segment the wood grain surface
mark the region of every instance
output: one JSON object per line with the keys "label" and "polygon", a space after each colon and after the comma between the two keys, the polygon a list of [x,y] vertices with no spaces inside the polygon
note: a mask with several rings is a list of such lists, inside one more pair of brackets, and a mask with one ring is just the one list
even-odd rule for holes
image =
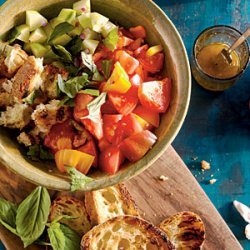
{"label": "wood grain surface", "polygon": [[[178,212],[190,210],[199,214],[205,223],[206,233],[206,240],[203,249],[216,250],[235,250],[242,249],[239,243],[208,198],[188,169],[173,148],[169,147],[168,149],[156,163],[140,175],[125,183],[141,211],[143,217],[156,225],[165,218]],[[0,172],[2,177],[0,180],[0,194],[1,196],[14,202],[19,202],[31,192],[36,187],[13,174],[1,165]],[[7,250],[22,250],[23,248],[21,241],[2,227],[0,227],[0,237]],[[168,177],[168,180],[162,181],[158,178],[162,175]],[[32,246],[29,250],[36,250],[40,248]],[[51,196],[56,195],[52,191]]]}

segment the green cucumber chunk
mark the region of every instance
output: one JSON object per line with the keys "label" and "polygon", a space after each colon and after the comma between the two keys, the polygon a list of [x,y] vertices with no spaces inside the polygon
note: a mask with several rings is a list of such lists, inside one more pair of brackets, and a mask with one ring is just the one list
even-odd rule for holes
{"label": "green cucumber chunk", "polygon": [[92,29],[96,32],[101,33],[102,27],[106,25],[109,20],[108,18],[96,12],[92,12],[94,13],[90,13],[91,23],[92,25]]}
{"label": "green cucumber chunk", "polygon": [[47,39],[48,38],[44,30],[42,29],[44,28],[37,28],[37,29],[33,31],[30,35],[29,40],[32,43],[44,43]]}
{"label": "green cucumber chunk", "polygon": [[15,38],[26,43],[28,43],[29,42],[30,30],[29,26],[25,24],[24,24],[17,26],[16,29],[20,34]]}
{"label": "green cucumber chunk", "polygon": [[111,22],[109,21],[102,27],[101,32],[102,35],[105,39],[111,31],[117,28],[117,26]]}
{"label": "green cucumber chunk", "polygon": [[86,39],[82,42],[82,47],[85,51],[86,49],[88,50],[90,54],[94,54],[95,51],[98,46],[99,42],[98,40]]}
{"label": "green cucumber chunk", "polygon": [[30,48],[35,57],[40,58],[40,57],[44,57],[45,55],[49,50],[49,48],[39,43],[30,43]]}
{"label": "green cucumber chunk", "polygon": [[46,18],[42,16],[39,12],[33,10],[29,10],[27,11],[26,12],[26,24],[30,27],[30,31],[32,31],[38,28],[47,24],[48,22]]}
{"label": "green cucumber chunk", "polygon": [[72,38],[68,35],[66,34],[62,35],[58,37],[57,37],[50,42],[54,45],[59,45],[64,46],[70,42]]}
{"label": "green cucumber chunk", "polygon": [[77,17],[78,20],[81,26],[81,27],[85,29],[86,28],[92,28],[92,26],[90,14],[86,13],[88,14],[83,14]]}
{"label": "green cucumber chunk", "polygon": [[90,0],[82,0],[77,2],[76,1],[73,5],[73,9],[76,10],[77,14],[77,15],[81,15],[83,13],[90,13],[91,11],[91,5]]}
{"label": "green cucumber chunk", "polygon": [[58,19],[60,19],[64,21],[65,22],[69,22],[67,23],[73,24],[75,20],[76,16],[76,10],[71,9],[67,9],[65,8],[61,10],[58,16]]}

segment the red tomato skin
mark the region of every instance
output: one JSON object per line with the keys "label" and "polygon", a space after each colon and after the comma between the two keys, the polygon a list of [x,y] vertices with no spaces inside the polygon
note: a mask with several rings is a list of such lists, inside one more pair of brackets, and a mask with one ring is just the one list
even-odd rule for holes
{"label": "red tomato skin", "polygon": [[108,147],[103,151],[100,153],[99,162],[100,169],[104,172],[108,173],[109,174],[114,174],[118,171],[120,166],[123,162],[124,161],[124,157],[121,152],[119,148],[113,146],[109,146],[111,147]]}
{"label": "red tomato skin", "polygon": [[129,30],[130,33],[136,38],[146,38],[146,31],[144,27],[142,26],[137,26],[135,27],[131,27]]}
{"label": "red tomato skin", "polygon": [[89,141],[85,144],[82,146],[76,149],[79,151],[95,156],[95,159],[93,163],[93,166],[96,167],[98,166],[98,154],[96,146],[94,141],[92,140]]}
{"label": "red tomato skin", "polygon": [[151,73],[156,73],[162,70],[163,69],[164,61],[164,54],[162,53],[158,53],[154,55],[149,57],[145,56],[140,56],[138,59],[141,65],[143,66],[144,70],[145,70]]}
{"label": "red tomato skin", "polygon": [[154,144],[156,142],[157,138],[153,133],[147,130],[142,131],[142,132],[132,135],[124,140],[120,145],[120,147],[119,147],[126,158],[131,162],[135,162],[141,159],[148,151]]}
{"label": "red tomato skin", "polygon": [[144,107],[153,111],[153,112],[160,113],[165,113],[169,105],[171,97],[171,80],[167,78],[164,79],[160,81],[145,82],[140,85],[138,92],[139,99],[141,103]]}
{"label": "red tomato skin", "polygon": [[136,106],[138,102],[138,98],[129,94],[130,93],[122,94],[110,93],[112,92],[108,93],[108,97],[110,101],[115,108],[117,112],[123,115],[127,115],[133,111]]}
{"label": "red tomato skin", "polygon": [[103,117],[103,126],[104,136],[107,140],[107,141],[111,143],[115,134],[115,132],[118,126],[118,122],[122,119],[123,116],[119,114],[113,115],[105,114]]}
{"label": "red tomato skin", "polygon": [[131,43],[130,44],[128,47],[128,49],[134,51],[138,49],[140,47],[142,47],[140,46],[144,43],[144,39],[140,38],[137,39]]}
{"label": "red tomato skin", "polygon": [[104,136],[103,138],[98,141],[98,146],[100,151],[102,152],[103,151],[110,146],[111,146],[111,143],[108,142]]}
{"label": "red tomato skin", "polygon": [[101,107],[101,113],[104,114],[116,114],[118,113],[114,106],[110,100],[107,100]]}

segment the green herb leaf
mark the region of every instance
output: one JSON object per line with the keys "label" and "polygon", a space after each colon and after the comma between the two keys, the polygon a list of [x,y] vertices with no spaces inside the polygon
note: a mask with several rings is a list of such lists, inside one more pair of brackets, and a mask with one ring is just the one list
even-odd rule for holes
{"label": "green herb leaf", "polygon": [[80,250],[80,247],[81,239],[77,233],[67,226],[63,224],[61,224],[60,227],[61,231],[64,233],[65,239],[65,250]]}
{"label": "green herb leaf", "polygon": [[81,55],[82,61],[83,63],[90,71],[94,73],[95,72],[97,68],[93,60],[93,58],[91,54],[88,54],[83,51],[82,50]]}
{"label": "green herb leaf", "polygon": [[42,240],[39,239],[34,242],[34,243],[38,245],[45,246],[51,246],[51,244]]}
{"label": "green herb leaf", "polygon": [[74,29],[74,26],[68,23],[68,22],[65,22],[58,24],[54,29],[50,36],[48,40],[48,44],[49,43],[54,40],[54,39],[71,31]]}
{"label": "green herb leaf", "polygon": [[93,121],[94,123],[98,123],[101,122],[100,117],[100,112],[101,106],[105,103],[106,99],[107,92],[103,92],[101,95],[96,98],[91,102],[87,105],[87,110],[88,108],[89,114],[87,116],[79,118],[82,119],[89,119]]}
{"label": "green herb leaf", "polygon": [[75,216],[64,215],[60,215],[56,217],[52,222],[53,223],[58,222],[63,219],[70,220],[76,219],[79,217]]}
{"label": "green herb leaf", "polygon": [[13,43],[21,33],[20,30],[19,30],[15,28],[11,29],[7,36],[7,40],[9,44]]}
{"label": "green herb leaf", "polygon": [[84,189],[85,185],[93,181],[93,179],[83,174],[74,168],[65,166],[65,167],[67,171],[70,176],[71,180],[71,191],[74,192],[74,191]]}
{"label": "green herb leaf", "polygon": [[66,96],[60,101],[59,106],[66,105],[70,107],[74,107],[75,106],[74,99],[67,96]]}
{"label": "green herb leaf", "polygon": [[54,158],[53,154],[52,154],[41,145],[36,144],[31,146],[30,145],[28,152],[27,151],[27,156],[33,160],[53,160]]}
{"label": "green herb leaf", "polygon": [[67,50],[70,51],[73,56],[75,56],[81,52],[82,48],[82,40],[79,36],[75,36],[68,44],[67,46]]}
{"label": "green herb leaf", "polygon": [[14,234],[18,236],[19,236],[19,235],[16,230],[17,229],[11,226],[7,223],[1,219],[0,220],[0,224],[1,224],[8,230]]}
{"label": "green herb leaf", "polygon": [[93,81],[102,82],[104,79],[102,75],[101,75],[97,69],[97,67],[92,77],[92,79]]}
{"label": "green herb leaf", "polygon": [[24,102],[31,105],[35,102],[34,101],[40,94],[41,93],[40,90],[35,90],[31,92],[27,97],[23,99]]}
{"label": "green herb leaf", "polygon": [[71,63],[73,59],[72,60],[72,56],[69,51],[66,50],[63,46],[59,45],[53,45],[52,47],[52,51],[61,58],[64,62]]}
{"label": "green herb leaf", "polygon": [[94,96],[99,96],[100,95],[100,91],[96,89],[84,89],[86,90],[82,90],[78,93],[82,93]]}
{"label": "green herb leaf", "polygon": [[113,29],[103,41],[104,45],[112,51],[114,51],[116,48],[117,43],[119,39],[118,30],[116,27],[115,29]]}
{"label": "green herb leaf", "polygon": [[103,73],[105,77],[105,79],[108,79],[110,77],[111,71],[113,60],[103,60],[102,63],[102,67]]}
{"label": "green herb leaf", "polygon": [[75,96],[81,89],[89,84],[88,77],[88,75],[86,74],[81,75],[83,76],[79,76],[69,79],[68,81],[64,82],[60,74],[58,74],[58,86],[61,91],[61,92],[65,93],[68,97],[72,98],[76,97]]}
{"label": "green herb leaf", "polygon": [[15,227],[16,215],[17,206],[14,204],[2,198],[0,198],[0,219],[5,222],[9,224],[10,226]]}
{"label": "green herb leaf", "polygon": [[39,238],[42,234],[45,228],[50,210],[51,200],[48,191],[43,187],[37,187],[26,199],[22,201],[17,210],[16,221],[16,227],[17,231],[24,244],[24,248],[31,244]]}
{"label": "green herb leaf", "polygon": [[48,235],[50,240],[51,245],[53,249],[54,250],[64,250],[65,248],[65,237],[63,232],[60,227],[60,223],[56,222],[55,223],[51,223],[51,224],[47,231],[48,231]]}

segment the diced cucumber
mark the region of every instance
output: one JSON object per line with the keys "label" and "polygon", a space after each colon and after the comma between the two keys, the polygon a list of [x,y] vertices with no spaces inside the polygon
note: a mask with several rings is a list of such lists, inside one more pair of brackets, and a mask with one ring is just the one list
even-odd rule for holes
{"label": "diced cucumber", "polygon": [[47,24],[48,22],[46,18],[42,16],[39,12],[33,10],[29,10],[27,11],[26,12],[26,24],[30,27],[30,31],[32,31],[38,28]]}
{"label": "diced cucumber", "polygon": [[67,23],[73,24],[74,21],[76,17],[76,10],[71,9],[67,9],[66,8],[62,9],[58,16],[58,18],[63,20],[65,22],[69,22]]}
{"label": "diced cucumber", "polygon": [[32,53],[30,45],[30,43],[25,43],[23,47],[26,52],[30,54]]}
{"label": "diced cucumber", "polygon": [[72,38],[68,35],[66,34],[63,35],[58,37],[52,40],[52,44],[55,45],[59,45],[64,46],[70,42]]}
{"label": "diced cucumber", "polygon": [[64,20],[58,17],[51,19],[50,22],[49,22],[53,30],[58,24],[65,22],[64,21]]}
{"label": "diced cucumber", "polygon": [[83,27],[80,26],[76,27],[70,32],[67,34],[73,37],[76,36],[80,36],[78,35],[82,34],[83,29],[81,28]]}
{"label": "diced cucumber", "polygon": [[47,49],[48,47],[48,51],[45,53],[44,58],[47,60],[44,62],[48,63],[47,62],[56,60],[57,58],[58,60],[58,57],[52,50],[50,46],[47,47],[46,45]]}
{"label": "diced cucumber", "polygon": [[90,13],[90,15],[92,27],[93,30],[99,33],[101,32],[103,25],[104,27],[109,20],[108,18],[96,12],[92,12],[94,13]]}
{"label": "diced cucumber", "polygon": [[83,14],[79,16],[77,17],[79,18],[77,18],[79,22],[82,27],[82,28],[86,29],[84,28],[92,28],[92,26],[90,14]]}
{"label": "diced cucumber", "polygon": [[50,36],[53,30],[51,24],[49,23],[47,23],[47,25],[43,27],[44,30],[47,36],[47,37],[51,37]]}
{"label": "diced cucumber", "polygon": [[26,43],[28,43],[29,42],[30,30],[29,26],[25,24],[21,25],[20,25],[16,27],[16,30],[20,33],[17,37],[16,39],[17,39]]}
{"label": "diced cucumber", "polygon": [[46,47],[43,45],[39,43],[30,43],[30,47],[32,52],[34,56],[38,58],[43,57],[44,57],[44,56],[48,51],[49,50],[48,47]]}
{"label": "diced cucumber", "polygon": [[87,28],[83,30],[82,33],[84,37],[84,39],[88,39],[97,40],[99,39],[99,34],[96,32],[88,28]]}
{"label": "diced cucumber", "polygon": [[101,32],[102,35],[105,39],[111,31],[116,28],[117,28],[117,26],[111,22],[109,21],[102,27]]}
{"label": "diced cucumber", "polygon": [[85,39],[82,44],[82,48],[85,49],[87,49],[88,50],[90,54],[94,54],[95,51],[99,43],[100,42],[96,40],[86,39]]}
{"label": "diced cucumber", "polygon": [[42,29],[44,28],[38,28],[32,32],[29,38],[29,41],[32,43],[43,43],[47,40],[47,36],[44,30]]}
{"label": "diced cucumber", "polygon": [[90,13],[91,11],[91,5],[90,0],[80,0],[82,1],[75,2],[73,5],[73,9],[77,11],[77,15],[79,15],[83,13]]}

